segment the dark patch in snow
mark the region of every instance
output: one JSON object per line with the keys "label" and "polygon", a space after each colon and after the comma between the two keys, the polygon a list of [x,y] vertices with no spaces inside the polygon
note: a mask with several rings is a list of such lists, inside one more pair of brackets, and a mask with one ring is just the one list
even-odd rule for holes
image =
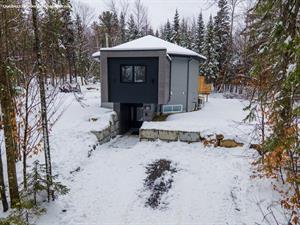
{"label": "dark patch in snow", "polygon": [[145,205],[146,207],[150,207],[154,209],[161,208],[165,207],[168,203],[164,201],[162,201],[162,196],[168,192],[171,189],[173,181],[173,174],[177,172],[177,170],[173,165],[173,163],[169,160],[164,159],[160,159],[150,164],[146,167],[146,172],[147,176],[145,180],[144,179],[144,184],[145,188],[151,192],[150,196],[147,199]]}
{"label": "dark patch in snow", "polygon": [[70,170],[70,174],[72,174],[76,172],[79,172],[81,169],[81,167],[77,167],[75,170],[71,171]]}

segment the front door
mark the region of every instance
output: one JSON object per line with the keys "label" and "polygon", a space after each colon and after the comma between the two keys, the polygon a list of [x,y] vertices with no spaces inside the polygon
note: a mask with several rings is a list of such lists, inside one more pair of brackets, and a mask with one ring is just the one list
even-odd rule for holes
{"label": "front door", "polygon": [[143,104],[121,104],[120,111],[120,130],[121,134],[127,133],[128,131],[132,133],[138,134],[139,130],[139,129],[142,125],[143,121]]}

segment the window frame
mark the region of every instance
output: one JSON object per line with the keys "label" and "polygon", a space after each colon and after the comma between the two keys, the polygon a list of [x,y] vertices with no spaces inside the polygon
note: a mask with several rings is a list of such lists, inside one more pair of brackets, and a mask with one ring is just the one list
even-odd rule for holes
{"label": "window frame", "polygon": [[[125,84],[145,84],[147,81],[147,66],[143,64],[121,64],[120,67],[120,83]],[[143,82],[135,82],[135,67],[139,67],[137,66],[142,67],[146,68],[145,69],[145,78]],[[122,67],[132,67],[132,78],[130,82],[124,82],[122,78],[123,78]]]}
{"label": "window frame", "polygon": [[[162,113],[165,114],[169,114],[182,113],[183,111],[183,105],[181,104],[176,104],[172,105],[163,105],[162,108]],[[175,110],[173,109],[177,107],[181,108],[179,109],[181,110]],[[166,108],[171,108],[171,110],[166,110]]]}
{"label": "window frame", "polygon": [[[132,65],[121,65],[120,68],[120,83],[129,84],[127,83],[132,83],[134,78],[134,66]],[[123,80],[123,67],[131,67],[132,74],[131,76],[131,80],[127,82]]]}

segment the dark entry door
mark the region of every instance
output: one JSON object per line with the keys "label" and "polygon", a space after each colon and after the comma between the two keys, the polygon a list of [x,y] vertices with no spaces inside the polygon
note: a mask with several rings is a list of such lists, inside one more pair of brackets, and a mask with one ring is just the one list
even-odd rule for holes
{"label": "dark entry door", "polygon": [[120,130],[121,134],[124,134],[130,131],[134,133],[138,133],[139,129],[142,125],[143,121],[143,104],[131,104],[121,103],[120,112]]}
{"label": "dark entry door", "polygon": [[142,126],[143,120],[143,106],[141,105],[131,105],[130,108],[131,113],[130,124],[131,128],[135,130],[140,128]]}

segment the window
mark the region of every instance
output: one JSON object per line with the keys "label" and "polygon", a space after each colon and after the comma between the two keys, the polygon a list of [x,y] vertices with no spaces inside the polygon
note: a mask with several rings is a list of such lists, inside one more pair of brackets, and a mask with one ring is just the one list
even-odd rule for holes
{"label": "window", "polygon": [[144,66],[134,66],[134,82],[137,83],[142,83],[146,81],[146,67]]}
{"label": "window", "polygon": [[124,83],[131,83],[133,79],[133,66],[121,66],[121,82]]}
{"label": "window", "polygon": [[126,65],[122,65],[121,68],[121,82],[124,83],[142,83],[146,82],[146,66],[136,65],[137,66]]}
{"label": "window", "polygon": [[167,114],[174,113],[178,113],[183,111],[183,105],[164,105],[162,110],[163,112],[163,113]]}

